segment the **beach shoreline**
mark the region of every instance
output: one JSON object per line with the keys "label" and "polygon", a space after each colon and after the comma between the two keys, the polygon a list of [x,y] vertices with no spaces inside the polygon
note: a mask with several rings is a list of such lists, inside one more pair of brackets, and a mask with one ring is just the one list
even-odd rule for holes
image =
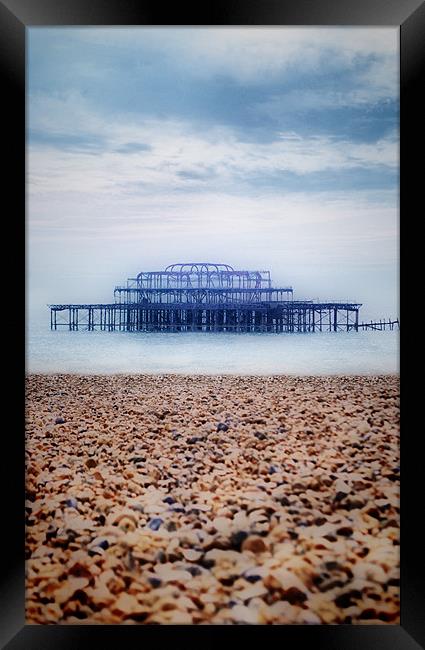
{"label": "beach shoreline", "polygon": [[26,378],[26,619],[29,624],[340,624],[399,624],[399,375],[320,376],[140,375],[56,375],[28,374]]}

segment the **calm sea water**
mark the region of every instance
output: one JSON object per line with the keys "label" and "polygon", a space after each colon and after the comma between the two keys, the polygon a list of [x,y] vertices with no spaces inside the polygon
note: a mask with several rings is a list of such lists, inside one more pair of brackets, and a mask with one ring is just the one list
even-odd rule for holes
{"label": "calm sea water", "polygon": [[258,375],[277,374],[308,375],[343,374],[378,374],[399,373],[398,349],[399,331],[298,334],[167,333],[86,332],[51,331],[47,325],[29,326],[26,343],[26,368],[28,373],[77,373],[86,374],[139,373],[162,374],[168,373],[187,374],[254,374]]}

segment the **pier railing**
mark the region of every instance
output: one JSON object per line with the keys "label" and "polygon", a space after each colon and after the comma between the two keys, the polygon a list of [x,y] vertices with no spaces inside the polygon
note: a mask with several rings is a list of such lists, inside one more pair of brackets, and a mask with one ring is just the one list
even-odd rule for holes
{"label": "pier railing", "polygon": [[388,319],[388,321],[384,320],[365,322],[359,323],[358,326],[359,329],[368,330],[375,330],[379,331],[392,330],[400,330],[399,319],[394,320]]}

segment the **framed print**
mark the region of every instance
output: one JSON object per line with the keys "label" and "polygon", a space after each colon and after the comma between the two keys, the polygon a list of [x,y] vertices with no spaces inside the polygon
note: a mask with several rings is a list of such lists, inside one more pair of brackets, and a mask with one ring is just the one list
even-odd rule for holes
{"label": "framed print", "polygon": [[[424,6],[417,1],[390,8],[386,2],[296,3],[247,10],[243,4],[162,14],[151,5],[24,2],[8,0],[1,5],[2,63],[8,91],[5,150],[10,152],[11,183],[5,188],[13,208],[16,241],[25,241],[25,315],[15,289],[5,305],[14,333],[25,335],[25,378],[24,421],[12,419],[6,454],[10,473],[4,516],[9,547],[2,577],[2,648],[86,647],[107,636],[115,641],[219,644],[249,626],[248,634],[329,648],[416,648],[425,646],[420,526],[420,455],[404,427],[400,445],[399,246],[408,203],[417,212],[421,182],[411,153],[419,147],[419,78],[423,63]],[[4,282],[15,284],[16,257],[11,251]],[[409,388],[404,400],[410,414],[420,398]]]}

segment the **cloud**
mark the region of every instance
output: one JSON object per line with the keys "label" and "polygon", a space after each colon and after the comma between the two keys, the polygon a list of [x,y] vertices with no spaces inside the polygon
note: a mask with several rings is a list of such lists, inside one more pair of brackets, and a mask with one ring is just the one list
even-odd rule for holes
{"label": "cloud", "polygon": [[128,142],[124,143],[114,150],[116,153],[125,154],[138,153],[146,151],[151,151],[152,147],[151,146],[141,142]]}
{"label": "cloud", "polygon": [[238,82],[245,83],[257,82],[268,83],[272,79],[301,66],[304,73],[310,70],[321,72],[324,65],[327,69],[350,68],[371,57],[384,61],[396,61],[395,55],[398,48],[398,28],[308,27],[201,27],[163,28],[153,27],[140,29],[128,28],[73,29],[71,35],[78,41],[104,47],[113,47],[117,52],[148,53],[164,62],[172,58],[174,65],[199,78],[209,75],[220,75],[229,76]]}
{"label": "cloud", "polygon": [[[182,87],[191,94],[196,94],[196,88],[225,81],[231,93],[241,88],[262,90],[266,107],[269,100],[273,103],[284,97],[288,107],[292,104],[311,109],[363,106],[397,99],[399,71],[398,50],[399,28],[301,27],[235,28],[231,27],[203,28],[188,27],[172,28],[151,27],[147,28],[61,28],[30,28],[30,79],[42,81],[47,77],[57,87],[65,80],[69,88],[76,90],[83,87],[88,94],[97,94],[105,104],[130,95],[138,98],[139,109],[147,110],[158,102],[167,105],[163,90],[149,95],[149,91],[166,78],[178,101],[182,100]],[[120,90],[115,99],[104,90],[112,81]],[[52,56],[45,57],[46,47]]]}
{"label": "cloud", "polygon": [[[398,145],[395,133],[371,143],[356,142],[331,136],[304,136],[299,133],[281,133],[272,141],[265,143],[242,142],[236,131],[228,127],[218,126],[209,130],[195,129],[192,123],[175,120],[131,119],[126,115],[115,115],[110,121],[92,109],[81,96],[73,94],[65,97],[45,98],[38,96],[34,102],[29,126],[33,131],[43,133],[46,139],[45,143],[29,143],[29,182],[37,192],[104,192],[108,194],[122,191],[140,193],[168,190],[225,188],[230,192],[239,192],[242,185],[287,174],[305,176],[310,174],[345,170],[382,168],[394,171],[398,165]],[[96,155],[83,149],[71,150],[61,145],[66,138],[81,140],[85,137],[90,142],[97,142]],[[58,146],[53,146],[55,136],[58,140]]]}

